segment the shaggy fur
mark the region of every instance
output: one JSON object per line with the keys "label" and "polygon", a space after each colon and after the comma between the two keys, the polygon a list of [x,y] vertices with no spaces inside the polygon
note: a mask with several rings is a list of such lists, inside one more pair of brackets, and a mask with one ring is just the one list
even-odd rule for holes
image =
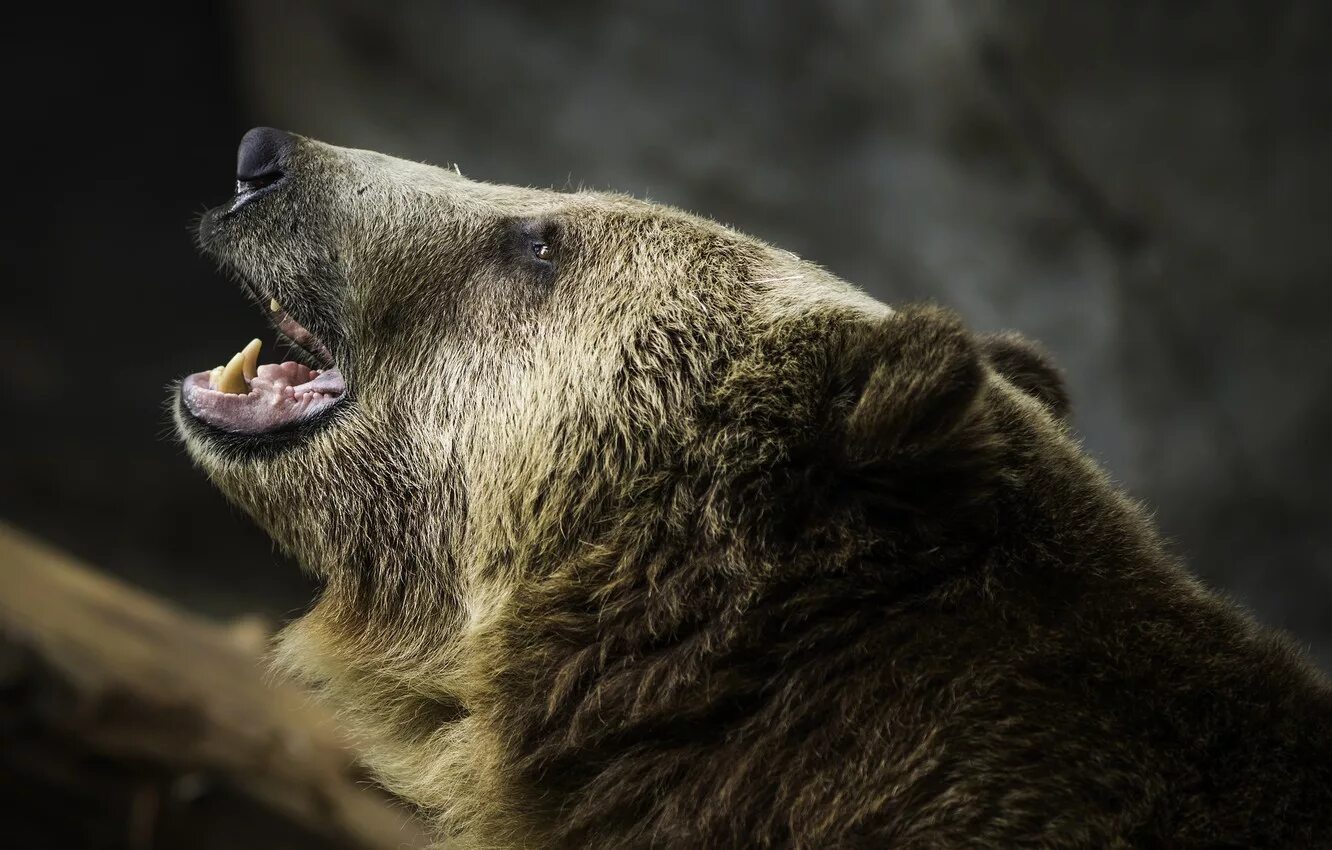
{"label": "shaggy fur", "polygon": [[[975,337],[944,309],[883,307],[809,263],[708,221],[624,197],[485,186],[447,171],[302,140],[287,164],[288,183],[231,219],[204,218],[200,241],[261,300],[275,297],[331,346],[355,396],[330,424],[276,444],[209,434],[177,406],[178,427],[199,466],[325,585],[317,603],[282,634],[279,659],[338,705],[385,785],[419,805],[462,848],[1327,847],[1332,826],[1332,689],[1292,645],[1201,587],[1170,557],[1143,510],[1115,489],[1066,433],[1067,394],[1045,355],[1018,336]],[[553,263],[534,261],[533,240],[553,246]]]}

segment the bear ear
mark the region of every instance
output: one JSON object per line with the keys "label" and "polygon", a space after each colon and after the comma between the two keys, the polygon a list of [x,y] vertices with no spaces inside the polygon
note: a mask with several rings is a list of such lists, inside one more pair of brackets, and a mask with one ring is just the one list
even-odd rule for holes
{"label": "bear ear", "polygon": [[1036,343],[1016,333],[987,334],[979,338],[980,349],[994,370],[1020,390],[1042,403],[1057,420],[1068,421],[1071,406],[1062,373],[1053,363],[1048,353]]}
{"label": "bear ear", "polygon": [[909,306],[882,320],[860,326],[850,339],[851,384],[858,396],[846,422],[847,448],[854,459],[871,462],[906,453],[920,454],[942,447],[973,417],[984,385],[985,371],[977,342],[953,312],[930,306]]}

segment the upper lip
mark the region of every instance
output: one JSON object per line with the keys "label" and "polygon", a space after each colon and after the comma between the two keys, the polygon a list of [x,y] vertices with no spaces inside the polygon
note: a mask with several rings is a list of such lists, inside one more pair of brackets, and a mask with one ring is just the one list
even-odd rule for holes
{"label": "upper lip", "polygon": [[305,324],[294,318],[286,307],[280,304],[274,299],[270,299],[268,307],[270,321],[274,324],[280,336],[297,355],[296,359],[316,368],[325,369],[332,368],[336,365],[332,352],[326,343]]}
{"label": "upper lip", "polygon": [[242,279],[241,286],[254,301],[262,306],[263,311],[279,337],[279,341],[284,342],[297,360],[312,368],[325,369],[333,368],[336,364],[331,348],[319,334],[310,328],[310,324],[298,317],[287,304],[280,303],[274,296],[268,294],[248,280]]}
{"label": "upper lip", "polygon": [[275,170],[247,180],[237,180],[236,187],[236,193],[231,203],[221,214],[222,218],[229,217],[254,200],[275,190],[285,183],[287,179],[286,174],[279,170]]}

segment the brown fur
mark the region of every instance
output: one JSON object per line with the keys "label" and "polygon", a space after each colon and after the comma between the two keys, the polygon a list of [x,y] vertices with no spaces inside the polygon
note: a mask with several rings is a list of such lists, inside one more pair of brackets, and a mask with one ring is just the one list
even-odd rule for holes
{"label": "brown fur", "polygon": [[[204,246],[265,299],[273,294],[331,345],[356,397],[334,423],[292,446],[267,449],[209,436],[177,412],[189,450],[214,481],[326,584],[318,602],[283,634],[279,659],[338,704],[386,785],[417,803],[464,847],[1326,847],[1332,823],[1332,689],[1291,644],[1199,586],[1168,554],[1143,510],[1115,489],[1066,433],[1067,395],[1049,360],[1021,337],[976,337],[941,308],[886,309],[809,263],[705,220],[623,197],[485,186],[445,171],[303,140],[289,165],[290,185],[228,224],[203,223]],[[535,270],[511,241],[536,229],[557,248],[554,271]]]}

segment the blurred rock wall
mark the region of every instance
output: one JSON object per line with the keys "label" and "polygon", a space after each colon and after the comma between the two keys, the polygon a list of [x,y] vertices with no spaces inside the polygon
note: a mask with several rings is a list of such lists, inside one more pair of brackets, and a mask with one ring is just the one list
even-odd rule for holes
{"label": "blurred rock wall", "polygon": [[235,144],[247,126],[270,123],[330,141],[460,166],[469,177],[526,184],[607,187],[691,208],[803,254],[891,302],[928,298],[959,308],[980,329],[1015,328],[1046,342],[1067,370],[1084,442],[1120,482],[1148,503],[1199,573],[1309,643],[1332,668],[1332,468],[1329,449],[1332,300],[1332,51],[1332,5],[1320,2],[976,0],[482,3],[240,0],[230,5],[171,3],[147,13],[121,6],[25,7],[3,34],[10,152],[0,267],[0,514],[133,581],[214,615],[259,610],[277,618],[306,604],[312,588],[189,464],[170,436],[164,405],[170,378],[216,364],[262,326],[243,298],[192,249],[191,218],[231,193]]}

